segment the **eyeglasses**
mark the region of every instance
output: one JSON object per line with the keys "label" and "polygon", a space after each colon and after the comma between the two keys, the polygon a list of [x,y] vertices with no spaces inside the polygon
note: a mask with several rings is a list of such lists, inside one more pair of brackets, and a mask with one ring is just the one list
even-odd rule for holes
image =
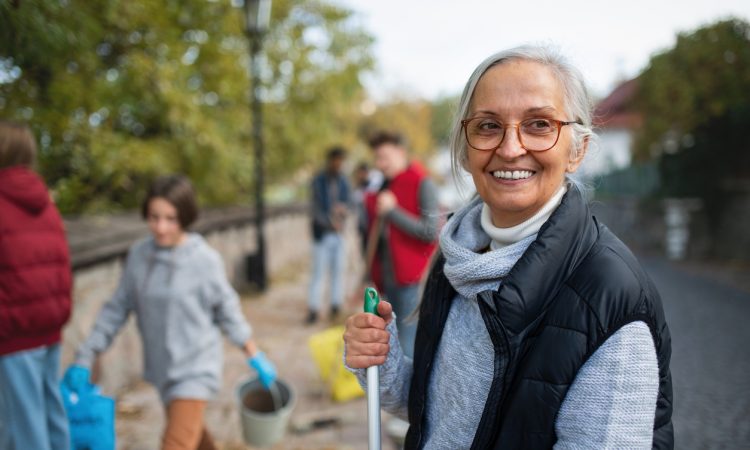
{"label": "eyeglasses", "polygon": [[553,119],[539,118],[530,118],[516,124],[504,124],[494,119],[487,117],[475,117],[461,120],[467,142],[473,149],[484,151],[494,151],[500,147],[505,137],[505,130],[511,127],[516,128],[519,143],[526,151],[546,151],[555,146],[559,138],[561,128],[566,125],[577,124],[582,125],[582,121],[561,121]]}

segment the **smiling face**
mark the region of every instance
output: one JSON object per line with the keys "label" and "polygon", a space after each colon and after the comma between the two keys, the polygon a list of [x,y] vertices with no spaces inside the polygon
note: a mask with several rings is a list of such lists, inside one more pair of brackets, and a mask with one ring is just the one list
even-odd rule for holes
{"label": "smiling face", "polygon": [[157,244],[162,247],[173,247],[181,244],[187,235],[184,231],[179,222],[177,209],[168,201],[161,197],[155,197],[150,200],[148,206],[148,211],[146,219],[149,228]]}
{"label": "smiling face", "polygon": [[[490,209],[494,225],[498,227],[509,227],[519,224],[533,216],[563,184],[566,173],[576,171],[585,153],[585,146],[572,157],[572,128],[567,126],[560,129],[560,136],[555,146],[548,150],[539,152],[525,150],[521,145],[515,128],[507,127],[502,144],[495,151],[481,151],[469,147],[466,168],[471,174],[478,193]],[[540,118],[568,121],[577,119],[566,116],[563,90],[562,86],[549,68],[539,63],[522,60],[510,60],[495,66],[486,71],[475,88],[467,117],[490,117],[504,124],[516,124],[528,119]]]}

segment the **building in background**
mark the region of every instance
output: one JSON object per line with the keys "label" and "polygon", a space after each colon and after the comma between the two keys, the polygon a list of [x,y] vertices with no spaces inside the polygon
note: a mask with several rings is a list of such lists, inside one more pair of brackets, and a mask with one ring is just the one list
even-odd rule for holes
{"label": "building in background", "polygon": [[598,145],[591,147],[579,171],[584,178],[589,179],[601,176],[628,167],[631,163],[632,147],[634,131],[641,126],[642,117],[631,104],[637,90],[637,79],[631,79],[620,84],[605,98],[596,105],[594,115],[593,124],[599,139]]}

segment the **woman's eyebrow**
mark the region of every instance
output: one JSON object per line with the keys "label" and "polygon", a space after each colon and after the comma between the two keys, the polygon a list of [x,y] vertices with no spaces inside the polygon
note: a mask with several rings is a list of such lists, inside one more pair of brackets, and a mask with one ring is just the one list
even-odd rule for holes
{"label": "woman's eyebrow", "polygon": [[[540,106],[536,107],[531,107],[525,110],[523,114],[553,114],[557,112],[556,108],[552,106]],[[500,115],[496,111],[488,110],[477,110],[472,113],[473,116],[490,116],[499,117]]]}
{"label": "woman's eyebrow", "polygon": [[557,112],[557,109],[552,106],[543,106],[539,107],[533,107],[526,110],[526,113],[553,113]]}
{"label": "woman's eyebrow", "polygon": [[472,113],[472,115],[477,116],[497,116],[499,115],[495,112],[490,110],[477,110]]}

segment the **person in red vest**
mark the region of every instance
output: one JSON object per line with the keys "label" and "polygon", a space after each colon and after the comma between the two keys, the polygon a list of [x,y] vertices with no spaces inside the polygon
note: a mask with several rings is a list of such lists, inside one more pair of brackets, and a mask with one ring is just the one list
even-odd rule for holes
{"label": "person in red vest", "polygon": [[399,341],[407,356],[412,357],[417,323],[409,317],[418,303],[418,285],[434,250],[439,220],[437,188],[428,177],[425,169],[417,161],[411,161],[402,136],[397,133],[381,131],[373,135],[368,142],[375,158],[374,166],[384,174],[384,181],[379,191],[367,195],[365,202],[368,219],[368,231],[377,226],[375,233],[368,232],[368,236],[377,236],[377,249],[371,265],[371,279],[392,305],[396,316]]}
{"label": "person in red vest", "polygon": [[61,329],[70,316],[72,281],[69,252],[62,220],[41,178],[33,171],[36,149],[34,137],[26,125],[0,120],[0,448],[51,450],[69,448],[68,424],[59,388],[59,373]]}

